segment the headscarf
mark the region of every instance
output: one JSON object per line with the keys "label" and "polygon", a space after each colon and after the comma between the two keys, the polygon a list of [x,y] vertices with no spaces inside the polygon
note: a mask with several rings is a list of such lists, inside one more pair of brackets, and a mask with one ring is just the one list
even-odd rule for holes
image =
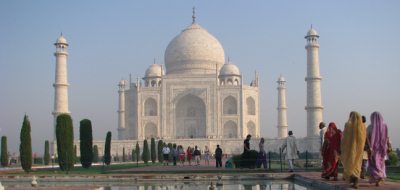
{"label": "headscarf", "polygon": [[336,134],[338,132],[337,129],[336,124],[333,122],[329,123],[329,125],[327,131],[325,133],[324,138],[328,139],[332,138],[332,136]]}
{"label": "headscarf", "polygon": [[366,130],[362,122],[361,116],[359,113],[352,111],[350,115],[349,119],[345,126],[343,134],[343,139],[341,142],[341,151],[342,153],[341,158],[344,169],[343,175],[347,180],[352,175],[356,176],[360,176],[360,168],[362,161],[362,155],[364,148],[366,137]]}
{"label": "headscarf", "polygon": [[371,148],[375,151],[381,151],[381,153],[385,154],[387,150],[387,136],[388,138],[387,127],[385,123],[384,123],[382,115],[378,112],[373,112],[371,115],[371,121],[372,131],[370,139],[370,144]]}

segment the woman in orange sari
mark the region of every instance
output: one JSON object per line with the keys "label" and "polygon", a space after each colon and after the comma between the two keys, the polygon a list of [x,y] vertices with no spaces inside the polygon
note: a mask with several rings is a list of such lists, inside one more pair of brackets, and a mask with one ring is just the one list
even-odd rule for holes
{"label": "woman in orange sari", "polygon": [[329,180],[330,177],[333,177],[335,181],[337,180],[338,172],[339,155],[340,149],[340,145],[342,137],[342,132],[338,129],[337,128],[334,122],[331,122],[328,127],[327,131],[325,133],[324,138],[324,142],[322,147],[323,165],[323,171],[321,175],[321,177]]}

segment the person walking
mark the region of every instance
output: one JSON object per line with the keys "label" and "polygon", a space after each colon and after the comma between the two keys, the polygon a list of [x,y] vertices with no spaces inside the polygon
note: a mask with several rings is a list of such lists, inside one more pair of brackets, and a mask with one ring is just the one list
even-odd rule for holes
{"label": "person walking", "polygon": [[210,155],[210,151],[208,147],[209,146],[205,146],[204,153],[204,157],[205,163],[208,167],[209,165]]}
{"label": "person walking", "polygon": [[178,154],[179,156],[178,151],[176,144],[173,144],[172,154],[173,158],[173,165],[176,166],[177,164]]}
{"label": "person walking", "polygon": [[322,149],[324,141],[324,136],[326,132],[326,124],[324,122],[320,122],[319,125],[320,133],[319,135],[320,139],[319,137],[320,145],[320,153],[321,165],[323,168],[323,160]]}
{"label": "person walking", "polygon": [[375,183],[376,186],[380,186],[386,176],[385,173],[385,157],[389,152],[390,148],[388,144],[389,144],[388,130],[387,126],[384,122],[382,115],[378,112],[373,112],[371,115],[371,124],[367,127],[368,156],[369,154],[368,163],[369,164],[368,171],[370,176],[369,181],[371,183]]}
{"label": "person walking", "polygon": [[356,111],[351,112],[348,120],[345,125],[343,133],[343,138],[341,142],[341,159],[343,166],[343,178],[349,181],[353,188],[358,188],[358,182],[360,177],[362,158],[365,143],[366,139],[366,130],[362,122],[361,115]]}
{"label": "person walking", "polygon": [[185,152],[181,144],[180,146],[179,144],[178,148],[179,160],[182,166],[183,164],[184,166],[185,158]]}
{"label": "person walking", "polygon": [[196,147],[195,145],[195,151],[194,149],[193,154],[195,158],[196,165],[199,166],[200,165],[201,153],[198,149],[197,145]]}
{"label": "person walking", "polygon": [[[360,177],[361,179],[365,179],[365,177],[367,170],[368,154],[367,150],[368,144],[367,146],[367,142],[366,140],[364,147],[362,159],[361,170]],[[367,129],[366,120],[366,118],[363,114],[362,118],[362,122],[364,127]]]}
{"label": "person walking", "polygon": [[264,148],[264,138],[261,138],[259,144],[259,152],[257,160],[257,166],[258,168],[262,166],[260,165],[263,165],[263,168],[266,169],[268,168],[267,163],[267,156],[266,152]]}
{"label": "person walking", "polygon": [[286,159],[287,159],[289,164],[290,172],[293,172],[294,168],[293,164],[295,159],[298,159],[298,152],[296,140],[295,136],[293,136],[293,132],[291,131],[289,131],[288,134],[289,135],[284,141],[284,143],[282,147],[282,153],[286,148]]}
{"label": "person walking", "polygon": [[335,123],[331,122],[329,125],[327,130],[324,136],[324,143],[321,150],[323,159],[323,171],[321,175],[321,177],[329,180],[330,177],[333,177],[335,181],[337,181],[338,173],[339,157],[341,138],[342,140],[342,131],[338,130]]}
{"label": "person walking", "polygon": [[163,159],[163,165],[168,165],[169,163],[169,156],[170,150],[168,146],[166,145],[168,144],[164,144],[164,146],[162,150],[163,156],[164,161]]}
{"label": "person walking", "polygon": [[217,145],[217,147],[215,151],[216,167],[217,168],[222,167],[222,158],[223,152],[219,145]]}
{"label": "person walking", "polygon": [[246,137],[246,139],[244,141],[243,148],[244,148],[243,152],[242,157],[243,158],[241,166],[248,167],[250,167],[250,162],[251,164],[250,158],[251,160],[250,149],[250,144],[251,136],[249,133]]}
{"label": "person walking", "polygon": [[188,147],[186,153],[187,155],[187,159],[190,166],[191,164],[192,157],[193,151],[192,149],[189,145]]}

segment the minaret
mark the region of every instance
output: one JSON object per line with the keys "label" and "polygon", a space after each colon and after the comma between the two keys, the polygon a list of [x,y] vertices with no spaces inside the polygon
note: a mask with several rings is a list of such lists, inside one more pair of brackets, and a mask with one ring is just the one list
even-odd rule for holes
{"label": "minaret", "polygon": [[70,114],[68,107],[68,88],[69,84],[67,78],[67,63],[68,51],[67,53],[68,44],[66,40],[62,34],[60,36],[54,44],[56,48],[56,52],[53,54],[56,58],[55,82],[53,85],[55,91],[54,102],[54,111],[52,112],[54,119],[53,127],[54,127],[53,137],[54,141],[56,140],[55,131],[57,116],[61,114]]}
{"label": "minaret", "polygon": [[307,137],[314,137],[319,135],[319,131],[318,127],[319,123],[323,120],[323,107],[321,101],[321,89],[320,84],[322,79],[320,75],[319,62],[319,45],[318,40],[319,36],[317,32],[311,27],[304,39],[308,40],[305,48],[307,51],[307,75],[305,79],[307,86],[307,104],[305,108],[307,112]]}
{"label": "minaret", "polygon": [[118,85],[119,87],[119,92],[118,90],[119,96],[119,102],[118,119],[118,138],[119,140],[123,140],[125,136],[125,88],[126,84],[125,80],[121,80]]}
{"label": "minaret", "polygon": [[278,82],[278,88],[277,86],[278,94],[278,108],[277,106],[278,114],[278,126],[277,124],[278,132],[278,138],[284,138],[288,136],[288,130],[287,115],[286,96],[286,91],[285,82],[286,82],[283,76],[281,75],[278,79],[277,84]]}

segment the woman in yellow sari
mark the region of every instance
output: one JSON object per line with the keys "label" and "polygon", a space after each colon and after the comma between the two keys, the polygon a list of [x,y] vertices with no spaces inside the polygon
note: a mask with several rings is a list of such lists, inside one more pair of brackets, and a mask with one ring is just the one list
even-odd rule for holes
{"label": "woman in yellow sari", "polygon": [[343,166],[343,178],[347,180],[351,183],[354,188],[358,188],[358,181],[360,177],[363,152],[366,139],[366,130],[362,122],[361,115],[358,113],[353,111],[350,114],[349,120],[346,122],[343,134],[343,138],[341,142],[341,159]]}

